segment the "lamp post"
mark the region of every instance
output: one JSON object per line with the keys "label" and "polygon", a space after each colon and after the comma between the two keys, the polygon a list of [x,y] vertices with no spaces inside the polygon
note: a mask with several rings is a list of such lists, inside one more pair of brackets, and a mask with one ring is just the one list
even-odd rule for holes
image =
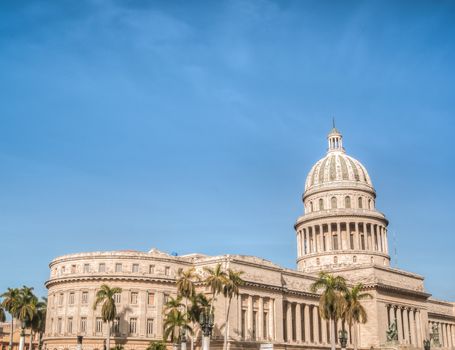
{"label": "lamp post", "polygon": [[339,333],[339,338],[340,344],[342,349],[346,349],[348,337],[348,334],[346,330],[340,330]]}
{"label": "lamp post", "polygon": [[25,340],[25,333],[26,323],[25,321],[21,321],[21,330],[20,337],[19,350],[24,350]]}
{"label": "lamp post", "polygon": [[214,317],[213,313],[208,314],[210,313],[204,311],[200,314],[200,318],[199,323],[200,323],[203,335],[202,348],[202,350],[209,350],[210,344],[210,337],[212,333],[212,330],[214,326]]}
{"label": "lamp post", "polygon": [[187,345],[186,341],[187,341],[186,337],[186,333],[184,329],[182,329],[180,336],[181,350],[185,350],[187,349]]}

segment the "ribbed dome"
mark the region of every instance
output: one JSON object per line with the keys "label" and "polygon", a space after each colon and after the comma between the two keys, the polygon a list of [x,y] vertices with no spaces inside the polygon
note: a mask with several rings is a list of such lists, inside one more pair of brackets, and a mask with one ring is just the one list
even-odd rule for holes
{"label": "ribbed dome", "polygon": [[322,185],[337,182],[352,182],[364,184],[373,187],[371,180],[366,169],[360,162],[340,151],[336,152],[330,152],[313,166],[307,177],[305,185],[305,191],[307,191],[313,187],[318,187]]}

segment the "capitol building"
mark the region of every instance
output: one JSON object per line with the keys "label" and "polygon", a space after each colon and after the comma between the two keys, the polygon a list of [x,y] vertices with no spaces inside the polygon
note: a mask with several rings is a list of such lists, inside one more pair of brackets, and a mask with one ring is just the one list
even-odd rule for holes
{"label": "capitol building", "polygon": [[[244,271],[242,278],[247,282],[241,288],[239,297],[233,299],[229,319],[229,344],[232,349],[259,349],[262,344],[272,344],[275,349],[328,349],[330,345],[328,322],[320,318],[318,310],[319,295],[310,291],[310,286],[316,279],[319,272],[324,271],[345,277],[349,284],[361,282],[373,297],[362,302],[368,313],[368,323],[356,325],[359,349],[423,348],[423,341],[430,338],[430,333],[439,333],[439,343],[431,346],[455,350],[455,303],[434,299],[424,287],[424,276],[390,267],[388,221],[385,215],[376,208],[376,192],[366,168],[357,160],[346,154],[341,133],[333,128],[328,135],[328,153],[312,167],[306,179],[303,200],[304,212],[295,222],[296,252],[296,269],[284,268],[259,257],[239,255],[208,256],[201,254],[174,256],[155,249],[145,252],[127,250],[70,254],[56,258],[50,264],[50,277],[46,284],[48,291],[48,309],[44,343],[47,350],[72,350],[76,348],[76,336],[83,336],[83,350],[102,350],[106,332],[100,311],[92,308],[97,290],[103,284],[122,288],[122,292],[115,296],[119,316],[114,323],[111,345],[120,344],[127,350],[144,349],[151,341],[163,339],[163,306],[169,296],[176,296],[176,278],[178,270],[193,267],[198,271],[221,264],[225,268]],[[226,305],[224,298],[219,296],[216,306],[215,325],[211,346],[221,350],[225,325]],[[392,346],[387,343],[386,330],[396,319],[399,343]],[[352,348],[353,329],[349,329],[348,348]],[[339,321],[336,329],[342,329]]]}

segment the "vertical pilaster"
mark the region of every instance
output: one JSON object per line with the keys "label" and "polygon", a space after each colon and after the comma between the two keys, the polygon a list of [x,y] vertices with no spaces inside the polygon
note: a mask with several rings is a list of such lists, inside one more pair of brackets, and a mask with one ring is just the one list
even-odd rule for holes
{"label": "vertical pilaster", "polygon": [[[163,337],[163,312],[162,312],[164,304],[164,293],[160,291],[155,294],[156,296],[156,307],[157,313],[156,318],[157,326],[156,331],[156,335],[159,339]],[[125,332],[128,333],[128,331]]]}
{"label": "vertical pilaster", "polygon": [[270,341],[275,339],[275,332],[274,328],[275,320],[274,322],[275,317],[274,315],[275,311],[275,307],[274,305],[275,303],[273,299],[270,299],[269,302],[269,329],[268,333]]}
{"label": "vertical pilaster", "polygon": [[415,346],[416,344],[417,346],[416,337],[416,327],[415,316],[415,312],[412,308],[409,312],[410,327],[411,339],[411,344]]}
{"label": "vertical pilaster", "polygon": [[281,295],[277,295],[275,300],[274,301],[275,309],[274,314],[275,340],[278,342],[283,342],[284,340],[283,323],[282,316],[284,311],[283,308],[283,299]]}
{"label": "vertical pilaster", "polygon": [[396,311],[397,315],[397,319],[398,337],[399,343],[403,343],[404,339],[403,332],[402,311],[400,307],[397,307]]}
{"label": "vertical pilaster", "polygon": [[320,342],[319,340],[320,338],[319,333],[320,335],[319,328],[319,313],[318,308],[317,306],[313,306],[313,340],[314,344],[318,344]]}
{"label": "vertical pilaster", "polygon": [[409,344],[409,323],[408,310],[409,309],[405,308],[403,310],[403,314],[404,332],[404,336],[405,344]]}
{"label": "vertical pilaster", "polygon": [[293,338],[292,340],[292,305],[288,300],[286,303],[286,336],[286,341],[288,342],[292,342]]}
{"label": "vertical pilaster", "polygon": [[304,306],[304,321],[305,337],[305,341],[308,345],[310,343],[311,339],[310,319],[310,311],[309,306],[310,305],[306,304]]}
{"label": "vertical pilaster", "polygon": [[297,303],[295,307],[296,308],[295,310],[296,334],[296,339],[297,343],[301,343],[302,341],[302,327],[301,308],[301,304]]}
{"label": "vertical pilaster", "polygon": [[253,338],[253,299],[251,295],[248,295],[247,310],[247,331],[246,338],[250,340],[254,339]]}
{"label": "vertical pilaster", "polygon": [[418,347],[423,346],[423,342],[422,337],[423,336],[422,331],[420,316],[420,312],[421,311],[417,310],[415,312],[416,331],[416,340],[417,344],[416,344]]}
{"label": "vertical pilaster", "polygon": [[263,297],[259,297],[258,300],[258,324],[257,326],[258,330],[257,339],[261,340],[264,339],[264,301]]}
{"label": "vertical pilaster", "polygon": [[328,336],[327,338],[328,332],[327,325],[327,321],[323,319],[321,319],[321,343],[324,345],[328,343]]}

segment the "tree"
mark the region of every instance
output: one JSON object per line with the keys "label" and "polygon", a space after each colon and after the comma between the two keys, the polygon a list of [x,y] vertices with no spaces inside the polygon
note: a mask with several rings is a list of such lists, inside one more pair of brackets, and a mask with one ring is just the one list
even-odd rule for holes
{"label": "tree", "polygon": [[315,293],[322,289],[322,293],[319,302],[319,312],[322,319],[329,320],[329,325],[331,345],[331,350],[336,350],[336,344],[335,323],[338,318],[340,318],[343,293],[347,290],[345,278],[324,272],[320,272],[317,280],[310,287],[311,291]]}
{"label": "tree", "polygon": [[110,342],[111,322],[115,320],[117,313],[114,297],[115,294],[122,292],[122,289],[117,287],[112,287],[112,288],[105,284],[102,284],[96,295],[96,299],[93,306],[94,311],[101,302],[102,304],[101,315],[103,322],[107,323],[106,348],[110,350]]}
{"label": "tree", "polygon": [[16,316],[16,311],[17,301],[19,297],[19,289],[17,288],[8,288],[6,292],[1,295],[3,299],[2,303],[2,307],[11,315],[11,324],[10,335],[9,350],[12,350],[13,344],[14,321],[14,319]]}
{"label": "tree", "polygon": [[47,298],[43,297],[41,301],[38,301],[36,298],[35,313],[33,319],[29,322],[30,332],[30,341],[29,350],[32,350],[32,334],[37,332],[39,336],[38,341],[38,349],[41,350],[42,342],[42,337],[44,333],[45,329],[45,325],[47,308]]}
{"label": "tree", "polygon": [[16,313],[15,315],[21,322],[21,332],[20,337],[19,350],[23,350],[25,343],[25,327],[29,325],[35,314],[36,310],[36,306],[38,301],[37,297],[33,293],[33,287],[23,286],[19,291],[19,292],[15,308]]}
{"label": "tree", "polygon": [[356,323],[367,323],[367,314],[365,309],[361,303],[361,301],[372,297],[372,295],[368,293],[361,293],[364,287],[362,283],[358,283],[350,289],[346,289],[343,294],[344,298],[342,299],[341,308],[341,315],[342,319],[346,322],[353,331],[353,344],[354,350],[357,350],[357,330]]}
{"label": "tree", "polygon": [[166,344],[162,341],[152,341],[146,349],[147,350],[166,350]]}
{"label": "tree", "polygon": [[244,271],[235,271],[231,269],[227,269],[227,274],[223,288],[223,294],[227,300],[227,306],[225,326],[224,333],[224,337],[223,350],[227,350],[227,342],[229,334],[229,317],[232,298],[239,295],[239,287],[245,284],[241,277]]}
{"label": "tree", "polygon": [[[178,276],[176,284],[177,288],[178,295],[185,299],[185,313],[188,314],[188,302],[195,294],[195,287],[194,282],[197,277],[194,272],[196,270],[193,268],[186,270],[180,269],[178,272]],[[193,337],[191,337],[191,350],[194,348],[194,344]],[[188,319],[192,322],[190,318]]]}
{"label": "tree", "polygon": [[212,298],[210,306],[210,314],[212,314],[217,295],[221,293],[226,282],[227,276],[225,272],[223,271],[220,263],[218,263],[214,269],[207,267],[204,268],[204,270],[207,274],[207,275],[204,281],[205,285],[210,288],[212,294]]}
{"label": "tree", "polygon": [[189,323],[188,319],[185,314],[180,311],[181,310],[169,310],[166,314],[163,326],[164,326],[164,340],[170,340],[173,344],[174,348],[176,348],[179,342],[182,331],[187,332],[185,331],[192,332],[192,328],[187,324]]}
{"label": "tree", "polygon": [[191,301],[190,307],[188,309],[188,317],[193,326],[192,334],[194,335],[196,333],[194,328],[198,326],[200,327],[201,314],[203,313],[207,314],[210,308],[211,302],[204,293],[197,293],[190,299]]}
{"label": "tree", "polygon": [[174,297],[169,297],[167,301],[164,305],[164,310],[166,314],[169,313],[176,313],[181,311],[181,310],[184,306],[185,305],[181,303],[182,299],[181,296],[178,295],[177,297],[173,298]]}
{"label": "tree", "polygon": [[5,309],[1,306],[1,303],[0,305],[0,322],[5,322],[6,320],[6,313]]}

